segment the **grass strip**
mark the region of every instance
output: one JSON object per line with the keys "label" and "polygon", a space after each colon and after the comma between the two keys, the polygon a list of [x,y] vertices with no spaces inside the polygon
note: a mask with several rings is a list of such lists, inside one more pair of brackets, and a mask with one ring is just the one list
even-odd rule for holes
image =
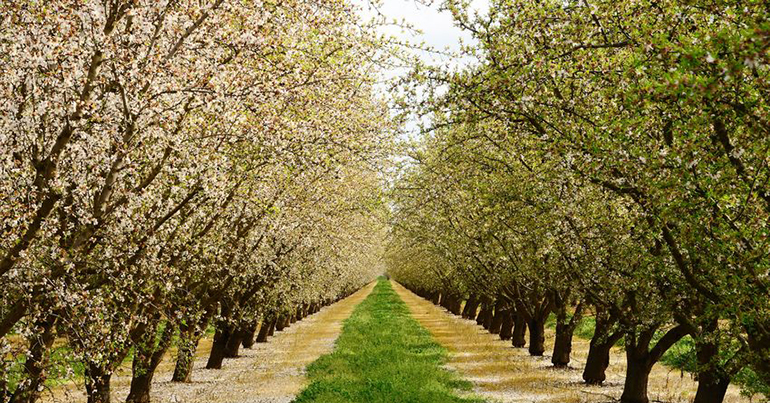
{"label": "grass strip", "polygon": [[428,331],[412,318],[406,305],[394,291],[389,281],[381,277],[372,292],[354,311],[346,321],[333,353],[322,356],[307,367],[311,384],[293,401],[297,403],[319,402],[328,403],[348,402],[375,403],[413,402],[423,403],[482,402],[481,399],[457,396],[455,392],[471,390],[471,382],[461,380],[459,376],[441,367],[446,359],[446,350],[434,341]]}

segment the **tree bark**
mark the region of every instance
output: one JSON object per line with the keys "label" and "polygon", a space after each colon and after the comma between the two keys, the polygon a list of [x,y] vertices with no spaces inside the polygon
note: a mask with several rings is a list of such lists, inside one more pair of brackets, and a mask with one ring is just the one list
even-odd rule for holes
{"label": "tree bark", "polygon": [[167,323],[156,346],[155,343],[155,332],[153,331],[149,334],[144,343],[136,345],[134,351],[134,357],[132,365],[132,378],[130,386],[130,391],[126,401],[128,403],[150,403],[150,391],[154,374],[164,355],[170,345],[176,328]]}
{"label": "tree bark", "polygon": [[265,318],[265,321],[261,325],[256,340],[257,343],[262,343],[266,342],[269,335],[269,329],[274,325],[275,319],[269,319]]}
{"label": "tree bark", "polygon": [[274,336],[274,333],[276,328],[277,320],[275,319],[273,319],[270,324],[270,326],[268,330],[268,336]]}
{"label": "tree bark", "polygon": [[505,309],[504,304],[502,300],[498,299],[494,307],[494,314],[489,328],[489,332],[493,334],[498,334],[500,333],[504,316],[508,314],[507,310]]}
{"label": "tree bark", "polygon": [[468,300],[467,300],[462,312],[462,317],[466,319],[475,318],[475,309],[476,299],[475,295],[471,294]]}
{"label": "tree bark", "polygon": [[623,333],[619,331],[609,334],[616,321],[615,318],[607,314],[600,306],[596,306],[595,325],[594,333],[591,339],[588,355],[582,377],[586,384],[601,385],[606,378],[606,370],[609,365],[611,348],[622,338]]}
{"label": "tree bark", "polygon": [[533,356],[543,356],[545,349],[544,343],[545,341],[545,320],[540,318],[534,318],[529,321],[528,326],[530,333],[529,354]]}
{"label": "tree bark", "polygon": [[252,348],[255,342],[255,338],[258,322],[255,318],[255,320],[247,322],[243,324],[239,332],[241,333],[242,346],[248,349]]}
{"label": "tree bark", "polygon": [[224,321],[220,321],[217,325],[210,354],[206,366],[207,369],[221,369],[222,363],[226,356],[228,339],[230,338],[230,328]]}
{"label": "tree bark", "polygon": [[195,354],[196,353],[198,344],[203,332],[200,328],[193,325],[182,325],[180,329],[179,343],[175,368],[172,378],[172,382],[183,382],[187,383],[191,382],[191,377],[193,370]]}
{"label": "tree bark", "polygon": [[[33,403],[40,398],[42,388],[46,379],[46,375],[45,371],[48,366],[50,357],[50,349],[55,339],[55,326],[57,318],[55,315],[49,315],[45,319],[41,320],[36,323],[37,328],[41,330],[30,342],[29,353],[27,356],[24,366],[25,379],[18,384],[17,388],[10,399],[10,403]],[[1,394],[5,390],[0,390]]]}
{"label": "tree bark", "polygon": [[242,333],[233,325],[229,325],[229,336],[225,345],[225,358],[237,358],[239,355],[239,351],[242,341]]}
{"label": "tree bark", "polygon": [[278,317],[275,326],[275,331],[281,331],[286,327],[286,323],[285,316],[283,315],[279,316]]}
{"label": "tree bark", "polygon": [[106,370],[97,364],[93,363],[87,363],[85,370],[85,384],[87,395],[87,403],[110,403],[110,390],[111,372]]}
{"label": "tree bark", "polygon": [[561,368],[567,367],[571,359],[572,342],[574,331],[582,317],[582,302],[576,308],[572,317],[567,322],[567,317],[566,306],[560,306],[557,310],[557,320],[554,349],[551,361],[554,367]]}
{"label": "tree bark", "polygon": [[502,324],[500,332],[500,340],[511,340],[513,332],[514,320],[511,310],[507,310],[504,315]]}
{"label": "tree bark", "polygon": [[637,357],[633,352],[627,352],[627,369],[623,393],[620,400],[621,403],[649,403],[648,394],[648,386],[649,376],[652,366],[646,358]]}
{"label": "tree bark", "polygon": [[527,326],[527,322],[523,315],[516,313],[513,316],[514,327],[512,334],[512,346],[518,348],[523,348],[526,344],[526,340],[525,338]]}
{"label": "tree bark", "polygon": [[[698,388],[693,403],[722,403],[731,380],[730,375],[719,366],[718,362],[719,348],[718,343],[707,341],[705,342],[696,342],[696,354],[699,370],[697,375],[698,383]],[[710,330],[716,330],[717,324],[715,320],[713,325]]]}

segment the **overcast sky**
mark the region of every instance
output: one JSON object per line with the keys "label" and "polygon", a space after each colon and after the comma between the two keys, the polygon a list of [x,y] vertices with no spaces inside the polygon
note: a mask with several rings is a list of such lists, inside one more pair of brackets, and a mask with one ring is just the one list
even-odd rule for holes
{"label": "overcast sky", "polygon": [[[474,43],[471,35],[455,26],[453,18],[449,12],[439,10],[442,0],[433,0],[433,5],[427,5],[411,0],[383,0],[381,6],[376,10],[370,6],[369,0],[351,0],[353,4],[360,8],[360,13],[366,21],[377,15],[378,9],[389,21],[404,22],[413,27],[419,29],[422,33],[417,33],[411,30],[406,30],[394,25],[381,27],[381,33],[390,35],[415,45],[423,43],[429,47],[439,51],[449,50],[451,52],[459,52],[461,41],[466,44]],[[442,64],[453,67],[463,64],[463,60],[448,57],[441,54],[425,52],[419,52],[420,57],[429,64]],[[412,137],[418,134],[418,120],[427,123],[425,116],[421,119],[414,117],[406,123],[402,137]],[[489,0],[472,0],[472,8],[481,13],[487,13]],[[405,73],[405,69],[385,72],[385,81]]]}
{"label": "overcast sky", "polygon": [[[433,0],[433,4],[428,6],[412,0],[385,0],[378,10],[390,20],[403,21],[422,31],[419,35],[411,31],[407,31],[395,26],[383,27],[382,32],[416,44],[422,42],[438,50],[443,50],[447,48],[451,51],[458,51],[460,40],[469,43],[473,40],[468,33],[455,26],[451,15],[445,11],[439,11],[441,0]],[[361,8],[361,12],[364,18],[368,19],[377,14],[367,0],[352,0],[352,2]],[[473,0],[472,7],[481,12],[485,12],[488,8],[488,0]],[[439,56],[423,53],[422,56],[430,61],[436,61]]]}

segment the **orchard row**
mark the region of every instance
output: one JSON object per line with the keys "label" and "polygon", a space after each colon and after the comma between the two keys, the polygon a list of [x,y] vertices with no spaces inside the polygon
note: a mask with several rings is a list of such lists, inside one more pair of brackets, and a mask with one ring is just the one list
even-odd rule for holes
{"label": "orchard row", "polygon": [[5,2],[0,10],[0,274],[0,402],[35,402],[46,387],[66,376],[54,361],[64,351],[75,369],[80,365],[89,403],[110,401],[110,377],[128,356],[133,358],[130,402],[149,402],[153,373],[169,347],[178,347],[176,381],[189,381],[197,343],[210,325],[217,329],[208,367],[215,368],[243,342],[250,344],[259,321],[266,333],[356,290],[374,278],[383,230],[380,169],[392,140],[387,108],[373,94],[373,68],[383,56],[379,44],[343,1],[229,1],[106,0],[102,1]]}
{"label": "orchard row", "polygon": [[560,1],[492,0],[488,15],[475,15],[460,1],[446,2],[457,23],[478,42],[465,50],[469,66],[456,70],[421,65],[412,75],[414,86],[428,85],[427,100],[419,105],[432,120],[427,135],[412,147],[411,157],[393,187],[395,213],[389,250],[390,272],[402,284],[460,314],[463,300],[471,318],[480,307],[479,322],[502,329],[521,347],[528,327],[530,354],[544,355],[543,326],[550,314],[556,317],[556,340],[551,362],[557,367],[569,364],[572,334],[583,315],[592,315],[597,323],[583,377],[586,383],[603,383],[610,347],[622,338],[628,363],[622,403],[646,403],[649,371],[674,344],[690,337],[695,347],[685,367],[700,382],[695,402],[721,402],[729,383],[740,380],[745,392],[770,394],[770,44],[770,16],[765,2],[659,1]]}

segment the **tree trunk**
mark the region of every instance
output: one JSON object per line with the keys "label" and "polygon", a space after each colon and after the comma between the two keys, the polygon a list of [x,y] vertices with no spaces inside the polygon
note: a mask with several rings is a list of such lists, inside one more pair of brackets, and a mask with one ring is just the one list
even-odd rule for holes
{"label": "tree trunk", "polygon": [[530,333],[529,354],[533,356],[541,356],[544,354],[545,348],[544,344],[545,340],[544,319],[534,318],[529,321],[528,326]]}
{"label": "tree trunk", "polygon": [[631,352],[627,352],[627,369],[623,393],[620,400],[621,403],[649,403],[648,394],[647,390],[648,386],[649,375],[652,367],[646,358],[639,358]]}
{"label": "tree trunk", "polygon": [[601,385],[606,378],[606,370],[609,366],[610,352],[614,342],[595,342],[596,338],[592,338],[584,370],[582,376],[583,380],[588,384],[597,385]]}
{"label": "tree trunk", "polygon": [[481,308],[477,315],[476,320],[477,325],[481,325],[483,326],[488,308],[488,304],[485,302],[481,304]]}
{"label": "tree trunk", "polygon": [[220,321],[217,325],[210,354],[206,366],[207,369],[221,369],[222,363],[226,356],[228,339],[230,338],[230,328],[224,321]]}
{"label": "tree trunk", "polygon": [[239,349],[241,345],[242,341],[242,334],[234,325],[229,325],[229,336],[225,345],[225,358],[237,358],[239,355]]}
{"label": "tree trunk", "polygon": [[555,341],[553,353],[551,361],[554,367],[561,368],[567,367],[570,361],[573,333],[566,324],[562,323],[563,324],[557,324],[556,329]]}
{"label": "tree trunk", "polygon": [[[468,300],[467,300],[462,312],[462,317],[466,319],[475,318],[475,308],[474,306],[476,302],[476,298],[475,295],[471,294]],[[470,312],[473,308],[474,312]]]}
{"label": "tree trunk", "polygon": [[[55,339],[55,325],[57,317],[54,315],[49,315],[44,319],[36,323],[37,328],[41,330],[39,334],[30,341],[29,353],[27,356],[24,366],[25,379],[18,384],[17,388],[10,399],[10,403],[33,403],[39,399],[46,379],[46,375],[45,371],[49,363],[50,353],[50,349]],[[2,399],[4,390],[0,390],[0,402]]]}
{"label": "tree trunk", "polygon": [[84,374],[85,378],[85,384],[87,395],[87,403],[110,403],[110,388],[111,372],[94,363],[87,363]]}
{"label": "tree trunk", "polygon": [[511,340],[513,331],[514,321],[512,312],[509,309],[504,315],[502,324],[500,332],[500,340]]}
{"label": "tree trunk", "polygon": [[150,391],[154,374],[164,355],[171,343],[176,328],[167,323],[156,346],[155,343],[155,329],[149,333],[144,343],[141,343],[135,346],[133,363],[132,364],[132,378],[130,386],[130,391],[126,401],[128,403],[150,403]]}
{"label": "tree trunk", "polygon": [[569,365],[574,331],[582,317],[582,309],[583,305],[581,301],[576,308],[572,317],[567,321],[566,305],[560,305],[557,309],[557,320],[554,348],[551,363],[558,368],[564,368]]}
{"label": "tree trunk", "polygon": [[203,333],[198,326],[182,325],[180,329],[180,333],[177,357],[175,368],[172,378],[172,382],[183,382],[187,383],[191,382],[191,376],[193,371],[195,355],[199,341]]}
{"label": "tree trunk", "polygon": [[595,306],[595,324],[594,333],[591,339],[588,355],[582,377],[587,384],[597,385],[601,385],[606,378],[605,372],[609,365],[611,348],[622,338],[623,333],[619,331],[609,334],[617,320],[605,312],[601,306]]}
{"label": "tree trunk", "polygon": [[275,326],[275,331],[281,331],[286,327],[286,323],[285,316],[281,315],[282,316],[278,316]]}
{"label": "tree trunk", "polygon": [[245,323],[240,330],[241,335],[242,345],[243,347],[248,349],[252,348],[255,342],[255,337],[257,330],[258,322],[256,320]]}
{"label": "tree trunk", "polygon": [[719,351],[718,344],[711,342],[696,342],[696,353],[699,369],[697,377],[698,381],[698,388],[693,403],[722,403],[731,380],[730,377],[717,363]]}
{"label": "tree trunk", "polygon": [[526,344],[526,340],[525,338],[527,326],[527,322],[525,318],[517,313],[513,315],[514,326],[512,334],[512,347],[523,348]]}
{"label": "tree trunk", "polygon": [[274,336],[274,335],[276,328],[277,320],[275,319],[273,319],[270,324],[270,326],[268,330],[268,336]]}
{"label": "tree trunk", "polygon": [[269,335],[269,331],[270,327],[274,325],[274,319],[269,319],[265,318],[265,320],[261,325],[256,340],[257,343],[262,343],[266,342]]}
{"label": "tree trunk", "polygon": [[498,300],[495,305],[494,310],[494,314],[489,328],[489,332],[493,334],[499,334],[501,329],[504,316],[508,314],[507,310],[505,309],[502,301]]}

